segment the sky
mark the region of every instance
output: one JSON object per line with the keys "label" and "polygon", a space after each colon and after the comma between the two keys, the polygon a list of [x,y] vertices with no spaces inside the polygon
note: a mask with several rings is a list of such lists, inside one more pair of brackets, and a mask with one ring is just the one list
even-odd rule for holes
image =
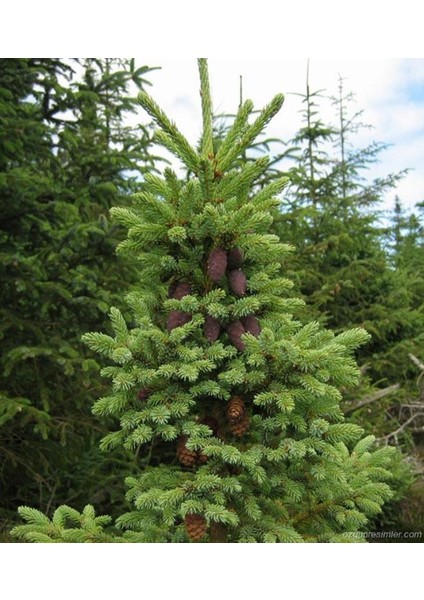
{"label": "sky", "polygon": [[[364,147],[375,140],[389,145],[379,156],[379,163],[371,167],[368,177],[375,178],[406,169],[411,169],[394,191],[386,193],[383,209],[392,209],[396,193],[407,210],[411,210],[416,203],[424,200],[424,58],[402,58],[334,59],[310,58],[309,79],[311,91],[322,90],[324,95],[335,96],[338,92],[339,76],[344,77],[345,92],[353,92],[355,99],[352,110],[362,110],[361,121],[372,127],[360,131],[351,141],[356,148]],[[269,102],[276,93],[283,92],[285,96],[284,107],[267,127],[267,135],[287,141],[298,129],[301,123],[301,99],[296,93],[305,93],[307,59],[260,58],[212,59],[208,60],[214,113],[234,113],[239,103],[239,91],[240,75],[243,81],[243,98],[252,100],[256,108],[260,108]],[[148,58],[135,59],[138,64],[162,67],[148,74],[152,85],[149,92],[192,144],[196,144],[201,131],[201,111],[196,59]],[[335,123],[335,114],[329,101],[322,100],[321,117]]]}

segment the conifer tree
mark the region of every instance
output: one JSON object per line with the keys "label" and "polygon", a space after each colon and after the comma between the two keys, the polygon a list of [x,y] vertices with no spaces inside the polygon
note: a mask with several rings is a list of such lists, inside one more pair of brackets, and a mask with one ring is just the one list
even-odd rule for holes
{"label": "conifer tree", "polygon": [[300,290],[314,316],[334,329],[362,323],[378,338],[384,321],[378,322],[379,307],[384,301],[384,295],[390,273],[390,266],[383,248],[384,230],[379,221],[378,205],[386,191],[392,189],[405,173],[390,174],[370,182],[365,180],[364,172],[377,161],[386,144],[374,142],[366,147],[358,149],[352,144],[352,136],[366,126],[361,121],[362,111],[352,110],[353,94],[344,92],[344,82],[340,77],[338,95],[332,99],[338,125],[327,124],[322,120],[320,101],[325,99],[322,90],[311,91],[307,76],[306,93],[302,96],[302,126],[292,141],[293,149],[289,154],[295,165],[287,171],[290,179],[283,208],[275,226],[278,235],[296,245],[298,253],[291,258],[288,267],[296,287]]}
{"label": "conifer tree", "polygon": [[[323,97],[320,91],[311,92],[307,81],[306,93],[303,97],[303,125],[293,140],[290,158],[295,161],[293,168],[283,170],[291,177],[282,208],[272,227],[280,237],[294,244],[298,250],[286,263],[288,276],[294,280],[294,292],[300,292],[306,303],[305,319],[313,317],[337,332],[352,326],[362,326],[372,334],[371,341],[358,352],[359,361],[367,363],[369,378],[385,386],[401,383],[413,375],[405,344],[400,352],[402,341],[410,338],[412,329],[421,330],[406,283],[399,271],[393,268],[393,255],[387,242],[388,228],[383,227],[379,207],[385,192],[394,188],[406,171],[367,181],[364,174],[378,159],[387,144],[374,142],[363,148],[356,148],[352,140],[357,132],[367,126],[361,121],[363,112],[353,109],[354,95],[344,91],[344,81],[340,77],[337,97],[331,98],[335,113],[336,125],[327,125],[322,121],[319,102]],[[392,401],[392,397],[377,406],[371,420],[367,414],[366,423],[372,427],[379,421],[380,434],[387,433],[392,424],[386,422],[381,406],[387,407]]]}
{"label": "conifer tree", "polygon": [[168,168],[162,177],[146,173],[142,191],[134,196],[134,208],[117,207],[112,210],[114,217],[129,230],[127,239],[120,244],[118,252],[138,257],[141,283],[126,298],[134,316],[131,328],[115,306],[110,312],[114,336],[96,332],[85,334],[85,343],[112,362],[101,373],[112,380],[112,392],[96,401],[93,411],[98,417],[114,417],[116,425],[100,444],[105,451],[122,445],[136,454],[142,464],[139,474],[127,478],[127,499],[134,509],[121,515],[111,529],[109,517],[98,517],[90,504],[80,513],[66,506],[58,508],[51,519],[32,508],[22,507],[19,514],[28,522],[13,529],[14,536],[34,542],[68,541],[195,542],[280,542],[355,541],[349,534],[361,528],[391,495],[387,482],[391,448],[372,450],[373,436],[362,438],[362,428],[345,421],[340,406],[340,387],[354,384],[359,373],[351,352],[369,338],[359,327],[336,335],[313,322],[303,325],[293,317],[302,302],[287,295],[292,283],[284,276],[283,263],[292,248],[268,232],[279,194],[288,181],[283,176],[256,193],[250,193],[254,182],[267,169],[267,157],[241,164],[239,158],[281,108],[284,96],[278,94],[251,122],[252,103],[245,100],[216,154],[213,149],[212,109],[206,59],[199,59],[203,124],[202,146],[197,152],[147,92],[140,93],[139,102],[158,124],[157,140],[177,156],[192,175],[182,181]]}
{"label": "conifer tree", "polygon": [[397,195],[390,225],[387,232],[386,250],[391,268],[390,287],[386,288],[386,303],[391,310],[387,335],[382,346],[376,348],[376,358],[378,373],[386,376],[390,380],[399,380],[407,391],[407,398],[416,395],[416,367],[407,355],[411,353],[421,358],[424,335],[423,300],[424,296],[424,233],[422,209],[419,203],[409,215],[405,213],[400,199]]}
{"label": "conifer tree", "polygon": [[[121,306],[122,291],[135,282],[133,264],[116,256],[115,248],[123,236],[122,228],[110,222],[108,211],[114,202],[122,205],[146,166],[153,170],[153,160],[147,153],[151,133],[146,126],[128,127],[124,121],[129,112],[134,111],[136,101],[130,88],[142,89],[149,67],[136,67],[134,60],[90,59],[84,61],[24,58],[0,60],[0,340],[0,463],[0,528],[19,503],[31,503],[44,511],[89,492],[109,507],[115,491],[108,478],[111,467],[102,464],[97,445],[103,431],[91,414],[91,404],[103,387],[97,373],[99,363],[81,342],[82,332],[104,328],[110,303]],[[115,473],[121,461],[128,467],[132,457],[121,454],[114,467]],[[76,76],[76,70],[82,71],[82,79]]]}
{"label": "conifer tree", "polygon": [[[337,96],[330,98],[334,110],[333,125],[326,124],[322,117],[322,104],[326,98],[321,91],[311,92],[307,76],[306,93],[302,95],[302,126],[292,141],[293,150],[288,155],[294,162],[293,168],[282,170],[291,177],[282,208],[272,227],[279,236],[293,244],[297,249],[286,262],[287,274],[294,282],[294,293],[300,293],[306,302],[303,320],[315,318],[336,332],[348,327],[361,326],[371,333],[371,340],[356,353],[360,363],[366,366],[366,376],[361,379],[361,387],[345,393],[353,402],[344,404],[349,413],[359,404],[352,417],[368,431],[382,438],[399,427],[399,403],[415,384],[414,366],[408,358],[408,352],[415,352],[422,334],[422,319],[410,283],[417,280],[416,273],[403,273],[395,266],[387,238],[390,231],[382,223],[379,205],[387,191],[393,189],[406,171],[371,180],[365,178],[366,170],[371,168],[387,145],[375,142],[358,149],[354,144],[355,134],[367,126],[362,122],[363,111],[354,108],[354,94],[346,93],[344,80],[340,77]],[[377,393],[378,402],[361,405],[361,401],[372,398]],[[380,397],[377,387],[385,387],[390,394]]]}

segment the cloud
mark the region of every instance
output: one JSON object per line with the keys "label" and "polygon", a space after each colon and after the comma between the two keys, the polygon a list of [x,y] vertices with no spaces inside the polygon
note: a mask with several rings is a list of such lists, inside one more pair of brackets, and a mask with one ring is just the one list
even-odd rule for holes
{"label": "cloud", "polygon": [[[310,87],[312,92],[322,88],[327,95],[337,95],[339,74],[343,77],[346,92],[353,92],[356,100],[356,110],[363,109],[362,120],[374,126],[369,130],[363,130],[352,140],[356,147],[366,146],[374,140],[394,145],[380,155],[381,162],[372,167],[369,172],[370,179],[407,168],[414,169],[399,186],[398,193],[406,206],[411,207],[424,197],[423,175],[424,113],[424,59],[348,59],[342,58],[317,59],[311,58],[310,63]],[[243,99],[252,98],[256,108],[264,107],[276,93],[285,92],[286,100],[282,110],[269,125],[266,135],[278,137],[286,141],[297,131],[301,123],[301,98],[292,92],[305,93],[307,59],[259,58],[229,58],[225,59],[209,59],[209,68],[215,112],[234,113],[237,109],[240,99],[240,76],[242,76]],[[150,79],[153,84],[151,92],[158,103],[176,123],[192,144],[197,144],[201,130],[201,112],[197,66],[195,59],[144,58],[139,61],[144,64],[160,65],[163,69],[150,73]],[[335,122],[334,112],[328,100],[321,99],[321,110],[322,120]],[[392,204],[394,193],[387,194],[386,202],[387,206]]]}

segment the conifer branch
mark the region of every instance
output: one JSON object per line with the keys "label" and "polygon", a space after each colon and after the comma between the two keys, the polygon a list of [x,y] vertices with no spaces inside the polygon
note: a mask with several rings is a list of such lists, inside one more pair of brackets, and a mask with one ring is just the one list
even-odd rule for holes
{"label": "conifer branch", "polygon": [[224,140],[223,141],[216,155],[217,166],[222,169],[222,162],[234,145],[238,143],[238,141],[248,124],[248,119],[253,110],[253,104],[251,100],[248,100],[240,106],[233,124]]}
{"label": "conifer branch", "polygon": [[147,93],[143,91],[138,94],[138,100],[141,105],[163,130],[165,137],[158,137],[158,139],[179,157],[192,172],[197,172],[199,167],[199,161],[198,156],[185,137],[178,129],[176,125],[169,119],[165,113]]}
{"label": "conifer branch", "polygon": [[202,107],[203,123],[202,149],[202,154],[206,157],[211,157],[213,153],[213,130],[212,117],[213,113],[208,71],[207,59],[203,58],[198,58],[198,65],[200,77],[200,82],[201,86],[200,90]]}
{"label": "conifer branch", "polygon": [[261,112],[257,118],[243,133],[238,143],[229,148],[227,154],[218,162],[218,166],[221,171],[227,170],[235,159],[247,149],[252,144],[255,139],[263,130],[272,118],[276,115],[283,105],[284,99],[284,94],[277,94],[273,99]]}

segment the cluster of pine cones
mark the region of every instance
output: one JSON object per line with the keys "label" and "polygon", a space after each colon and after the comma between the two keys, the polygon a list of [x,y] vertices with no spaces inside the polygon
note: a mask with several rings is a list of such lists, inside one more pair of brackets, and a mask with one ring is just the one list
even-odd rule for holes
{"label": "cluster of pine cones", "polygon": [[[226,411],[226,415],[229,429],[234,436],[241,437],[248,431],[250,421],[244,401],[240,396],[235,395],[229,400]],[[179,460],[182,465],[190,468],[201,465],[206,463],[208,459],[202,452],[188,449],[186,444],[188,436],[182,435],[178,438],[176,454]],[[208,425],[215,436],[222,437],[220,431],[220,425],[216,418],[209,417],[205,417],[200,420],[201,424]]]}
{"label": "cluster of pine cones", "polygon": [[[240,248],[236,247],[228,252],[220,248],[212,249],[207,262],[207,274],[213,282],[218,283],[227,274],[229,287],[235,295],[242,297],[246,294],[247,282],[246,276],[241,268],[244,261],[243,254]],[[243,351],[246,346],[242,339],[242,335],[247,332],[255,336],[259,335],[261,331],[260,324],[253,314],[228,323],[226,330],[231,342],[238,350]],[[217,340],[221,331],[221,324],[219,319],[207,314],[204,325],[204,333],[207,340],[213,342]],[[170,331],[187,323],[191,320],[191,314],[182,311],[174,310],[169,313],[166,330]],[[180,299],[191,294],[192,289],[190,284],[183,282],[173,282],[168,291],[169,298]]]}
{"label": "cluster of pine cones", "polygon": [[[245,402],[240,395],[233,395],[228,402],[226,409],[227,426],[233,435],[239,437],[243,435],[248,431],[249,425],[249,416],[246,410]],[[192,468],[203,465],[207,462],[208,458],[201,450],[192,450],[187,447],[188,436],[182,434],[177,441],[176,453],[179,461],[185,467]],[[205,519],[202,515],[196,514],[187,514],[184,520],[184,524],[187,534],[191,541],[198,542],[206,535],[207,529],[207,524]],[[219,421],[215,417],[204,416],[198,420],[202,424],[207,425],[215,436],[221,437]],[[152,391],[150,388],[143,388],[138,392],[137,397],[139,401],[143,402],[147,401]],[[220,524],[213,524],[217,526]]]}
{"label": "cluster of pine cones", "polygon": [[[220,248],[216,248],[211,251],[207,263],[207,272],[209,277],[213,282],[217,283],[227,274],[229,287],[236,296],[242,297],[246,294],[247,282],[246,276],[241,268],[243,264],[244,260],[243,254],[240,248],[236,247],[228,252]],[[231,343],[239,350],[243,352],[245,345],[241,338],[244,333],[248,332],[253,335],[258,336],[261,330],[258,320],[252,315],[234,321],[228,324],[226,329]],[[220,323],[215,317],[207,316],[204,327],[205,337],[210,341],[215,341],[219,335],[220,331]]]}
{"label": "cluster of pine cones", "polygon": [[[240,396],[233,395],[228,403],[226,410],[226,414],[231,432],[236,436],[242,436],[249,429],[249,417],[246,411],[245,403]],[[177,455],[181,464],[187,467],[193,467],[206,463],[208,459],[201,451],[189,450],[186,444],[188,437],[182,434],[177,441]],[[201,541],[207,533],[207,523],[203,515],[190,513],[185,516],[184,525],[188,536],[191,541],[196,542]],[[208,425],[211,429],[214,435],[220,436],[219,429],[219,422],[214,417],[203,417],[199,422]],[[222,526],[216,523],[211,523],[211,533],[216,541],[225,541],[226,536],[225,532],[225,528],[221,532]]]}
{"label": "cluster of pine cones", "polygon": [[[234,294],[239,297],[245,296],[247,287],[247,281],[245,273],[241,269],[244,261],[243,252],[236,247],[228,252],[220,248],[213,249],[209,255],[207,262],[207,276],[215,283],[219,283],[226,275],[229,287]],[[234,436],[243,436],[249,429],[249,418],[244,401],[239,395],[233,395],[229,401],[226,410],[227,427]],[[247,332],[257,337],[261,331],[260,323],[253,314],[228,323],[226,330],[230,341],[238,350],[243,351],[246,345],[242,339],[242,335]],[[181,435],[177,441],[176,453],[179,461],[185,467],[192,468],[207,463],[208,457],[198,450],[191,450],[187,448],[187,435]],[[205,518],[198,514],[187,514],[184,520],[185,528],[189,537],[193,541],[199,541],[206,535],[207,525]],[[221,332],[221,324],[219,320],[211,315],[207,315],[204,324],[204,334],[209,343],[217,340]],[[191,314],[178,310],[172,310],[169,315],[166,329],[170,331],[187,323],[191,320]],[[179,300],[193,292],[190,284],[185,282],[172,282],[168,292],[168,297]],[[209,426],[212,430],[214,435],[219,436],[220,427],[218,421],[211,417],[204,417],[200,422]],[[140,400],[147,398],[146,391],[142,390],[139,395]]]}

